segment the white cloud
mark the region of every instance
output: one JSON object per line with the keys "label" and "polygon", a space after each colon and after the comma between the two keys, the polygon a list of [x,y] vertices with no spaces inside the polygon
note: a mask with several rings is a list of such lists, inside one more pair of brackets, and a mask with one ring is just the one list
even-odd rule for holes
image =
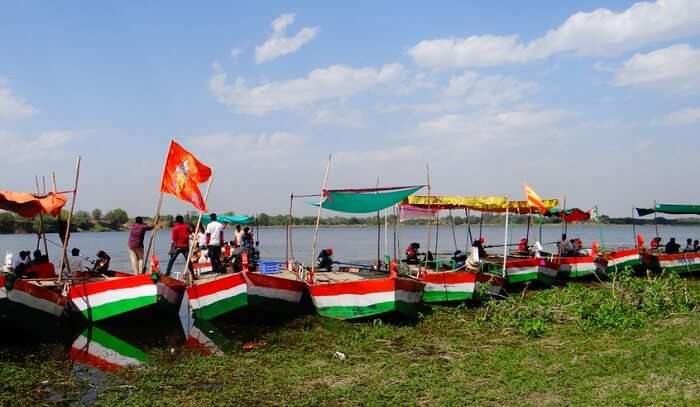
{"label": "white cloud", "polygon": [[448,97],[457,97],[464,98],[466,103],[470,105],[485,106],[494,106],[503,104],[520,100],[527,95],[533,93],[537,90],[537,86],[534,82],[526,81],[520,81],[511,77],[497,75],[489,76],[483,76],[471,71],[465,71],[461,76],[453,76],[443,94]]}
{"label": "white cloud", "polygon": [[670,126],[677,126],[690,125],[700,123],[700,108],[688,108],[683,110],[672,112],[667,114],[662,118],[660,122],[665,125]]}
{"label": "white cloud", "polygon": [[273,31],[270,37],[261,45],[256,47],[255,58],[257,64],[259,64],[270,61],[282,56],[296,52],[305,44],[313,39],[319,32],[319,27],[303,27],[296,35],[289,37],[286,36],[286,28],[294,23],[295,13],[278,16],[271,24]]}
{"label": "white cloud", "polygon": [[4,161],[19,163],[57,157],[61,155],[65,146],[78,137],[78,133],[64,130],[52,130],[41,133],[34,139],[27,138],[26,136],[18,136],[12,132],[4,131],[0,131],[0,143],[3,147],[0,151],[0,158]]}
{"label": "white cloud", "polygon": [[571,52],[584,56],[607,56],[614,55],[646,45],[693,35],[700,33],[700,2],[696,0],[659,0],[655,3],[643,2],[636,3],[625,11],[617,12],[602,8],[589,12],[579,12],[571,16],[561,25],[542,36],[527,43],[521,42],[517,36],[475,35],[463,38],[445,38],[421,41],[408,51],[417,64],[435,68],[500,65],[510,63],[518,63],[547,58],[558,53]]}
{"label": "white cloud", "polygon": [[650,52],[646,54],[636,54],[615,71],[615,85],[620,86],[641,86],[657,88],[674,93],[688,94],[700,92],[700,49],[695,49],[685,44],[680,44]]}
{"label": "white cloud", "polygon": [[284,132],[263,133],[255,135],[243,133],[218,132],[194,137],[189,139],[190,144],[201,150],[223,155],[229,159],[232,153],[240,154],[243,157],[247,157],[276,156],[298,150],[304,143],[303,137],[295,134]]}
{"label": "white cloud", "polygon": [[364,127],[366,125],[362,113],[357,110],[343,108],[325,107],[314,112],[311,118],[311,124],[317,126],[334,126],[356,128]]}
{"label": "white cloud", "polygon": [[239,112],[250,114],[263,114],[275,111],[294,111],[306,109],[320,102],[347,98],[359,93],[371,90],[381,86],[397,84],[406,76],[403,66],[399,64],[388,64],[378,68],[373,67],[355,68],[344,65],[334,65],[327,68],[313,70],[305,78],[268,82],[258,86],[249,87],[243,78],[237,78],[233,84],[227,84],[227,76],[218,64],[214,64],[214,73],[209,82],[209,89],[219,102],[230,107]]}
{"label": "white cloud", "polygon": [[235,64],[236,63],[238,62],[243,51],[243,49],[241,48],[233,48],[230,52],[231,58]]}
{"label": "white cloud", "polygon": [[14,96],[6,79],[0,78],[0,120],[16,120],[28,118],[37,113],[37,109],[36,109],[24,101]]}

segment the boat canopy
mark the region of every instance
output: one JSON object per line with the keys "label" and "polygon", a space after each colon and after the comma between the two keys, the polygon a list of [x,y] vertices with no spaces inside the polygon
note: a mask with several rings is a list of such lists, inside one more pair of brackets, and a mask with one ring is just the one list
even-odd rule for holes
{"label": "boat canopy", "polygon": [[637,212],[638,216],[644,216],[649,215],[655,213],[670,214],[675,215],[700,215],[700,205],[671,204],[656,204],[654,208],[635,208]]}
{"label": "boat canopy", "polygon": [[0,209],[12,212],[26,218],[30,218],[42,213],[57,216],[67,201],[65,195],[51,192],[45,195],[37,195],[29,193],[0,190]]}
{"label": "boat canopy", "polygon": [[[321,205],[323,209],[328,209],[341,212],[352,213],[369,213],[378,211],[389,207],[403,200],[412,194],[423,188],[423,184],[416,186],[390,187],[361,189],[324,190]],[[310,205],[319,206],[319,202],[310,202]]]}
{"label": "boat canopy", "polygon": [[[447,209],[467,209],[485,212],[504,213],[507,207],[509,212],[521,214],[527,214],[533,212],[533,207],[529,205],[527,201],[513,201],[503,196],[410,196],[401,203],[417,207]],[[547,199],[542,201],[548,209],[555,208],[559,203],[558,199]]]}
{"label": "boat canopy", "polygon": [[[233,224],[251,224],[255,223],[255,219],[253,216],[243,215],[217,215],[217,221],[222,223]],[[202,224],[206,225],[211,222],[209,214],[205,214],[202,218]]]}
{"label": "boat canopy", "polygon": [[564,210],[557,208],[553,208],[548,211],[548,215],[554,217],[558,217],[567,222],[576,222],[590,219],[591,215],[590,211],[584,211],[578,208],[573,208]]}

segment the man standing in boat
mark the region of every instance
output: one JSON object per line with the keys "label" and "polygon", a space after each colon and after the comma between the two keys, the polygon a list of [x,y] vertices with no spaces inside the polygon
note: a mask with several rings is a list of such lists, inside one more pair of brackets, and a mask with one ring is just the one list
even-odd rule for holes
{"label": "man standing in boat", "polygon": [[211,222],[207,225],[206,232],[206,240],[208,249],[208,253],[212,266],[212,271],[215,272],[225,273],[225,270],[221,266],[221,246],[224,241],[223,225],[217,221],[217,215],[213,213],[209,215]]}
{"label": "man standing in boat", "polygon": [[[177,215],[175,219],[175,224],[173,227],[171,232],[172,244],[170,252],[170,258],[166,270],[166,275],[170,275],[172,267],[177,257],[182,254],[186,261],[189,251],[189,237],[191,230],[188,225],[184,224],[184,220],[181,215]],[[187,265],[190,269],[191,272],[191,265]]]}
{"label": "man standing in boat", "polygon": [[134,220],[134,222],[130,230],[128,242],[129,253],[131,264],[133,274],[141,274],[144,269],[144,238],[147,231],[154,229],[154,225],[147,225],[143,223],[143,217],[137,216]]}

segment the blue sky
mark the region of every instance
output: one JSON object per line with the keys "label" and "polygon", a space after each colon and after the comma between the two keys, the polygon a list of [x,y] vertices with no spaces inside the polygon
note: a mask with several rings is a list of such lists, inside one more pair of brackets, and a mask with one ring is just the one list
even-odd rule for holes
{"label": "blue sky", "polygon": [[[76,206],[83,209],[123,207],[132,214],[150,214],[155,204],[162,163],[169,140],[175,138],[213,167],[215,175],[209,207],[217,211],[284,213],[290,192],[307,193],[319,190],[326,155],[334,155],[330,187],[360,186],[425,182],[425,162],[429,163],[435,193],[472,195],[501,194],[522,198],[525,180],[543,197],[566,197],[570,205],[589,207],[595,204],[612,215],[628,215],[633,205],[648,205],[653,201],[698,202],[695,178],[700,142],[700,1],[670,0],[655,2],[612,1],[466,2],[353,2],[348,4],[229,2],[149,2],[145,4],[5,2],[0,17],[0,125],[2,188],[24,190],[32,189],[35,176],[56,171],[61,189],[69,187],[75,156],[83,155],[81,190]],[[167,198],[165,211],[182,212],[187,206]]]}

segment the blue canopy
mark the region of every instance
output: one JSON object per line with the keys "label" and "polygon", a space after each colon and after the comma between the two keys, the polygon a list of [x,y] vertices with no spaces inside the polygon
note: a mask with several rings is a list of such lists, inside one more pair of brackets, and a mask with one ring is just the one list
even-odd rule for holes
{"label": "blue canopy", "polygon": [[[217,220],[222,223],[235,224],[251,224],[255,223],[255,217],[246,215],[217,215]],[[202,218],[202,224],[207,225],[210,221],[210,214],[204,214]]]}

